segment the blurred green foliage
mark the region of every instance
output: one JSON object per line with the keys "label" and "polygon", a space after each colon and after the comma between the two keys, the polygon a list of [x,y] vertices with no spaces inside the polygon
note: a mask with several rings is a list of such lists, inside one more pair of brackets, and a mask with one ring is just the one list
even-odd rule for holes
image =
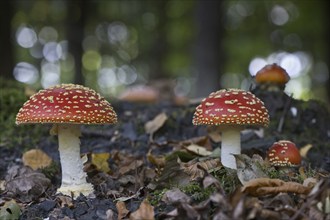
{"label": "blurred green foliage", "polygon": [[[33,85],[37,88],[41,87],[43,79],[48,77],[46,73],[50,71],[45,68],[45,57],[36,58],[32,56],[32,49],[38,51],[48,42],[66,43],[69,28],[68,23],[82,19],[84,36],[83,45],[83,63],[82,73],[88,86],[98,90],[105,95],[117,95],[116,93],[132,83],[127,82],[127,74],[123,76],[121,67],[125,65],[129,66],[129,70],[137,73],[136,79],[133,83],[145,83],[152,79],[164,77],[175,79],[179,77],[185,77],[187,86],[186,90],[192,93],[198,82],[194,81],[194,53],[198,31],[196,12],[199,1],[154,1],[150,0],[140,1],[77,1],[69,3],[62,0],[58,1],[15,1],[15,11],[12,21],[13,33],[23,26],[33,29],[39,38],[41,30],[45,27],[53,27],[57,35],[56,38],[51,37],[44,42],[39,41],[31,48],[23,48],[17,45],[15,50],[16,62],[29,62],[39,70],[38,79]],[[300,76],[295,79],[301,88],[296,98],[315,98],[328,100],[326,87],[329,80],[329,70],[320,69],[320,64],[326,64],[329,59],[327,42],[328,28],[327,1],[319,0],[312,1],[304,0],[269,0],[265,1],[249,0],[224,0],[220,10],[221,14],[221,47],[219,51],[222,59],[217,63],[221,68],[219,87],[243,87],[248,88],[252,79],[249,70],[250,62],[256,57],[261,57],[266,60],[271,56],[282,52],[293,53],[305,53],[308,58]],[[61,59],[52,64],[60,66],[60,82],[73,82],[75,64],[71,54],[64,51]],[[272,13],[277,10],[288,16],[288,20],[280,26],[272,21]],[[100,78],[102,68],[106,68],[108,78]],[[294,90],[298,88],[294,84],[290,87]],[[105,87],[102,83],[109,83]],[[111,31],[114,25],[118,26]],[[279,12],[276,16],[281,17]]]}
{"label": "blurred green foliage", "polygon": [[[13,147],[22,146],[23,144],[28,143],[28,145],[22,147],[30,148],[34,146],[39,140],[41,136],[45,133],[44,129],[42,130],[40,126],[32,125],[23,125],[17,126],[15,123],[16,119],[16,115],[25,102],[28,98],[25,94],[25,90],[24,86],[20,83],[13,81],[0,78],[0,104],[1,108],[0,115],[0,147],[4,146],[9,147]],[[24,138],[30,140],[27,143],[24,139]]]}

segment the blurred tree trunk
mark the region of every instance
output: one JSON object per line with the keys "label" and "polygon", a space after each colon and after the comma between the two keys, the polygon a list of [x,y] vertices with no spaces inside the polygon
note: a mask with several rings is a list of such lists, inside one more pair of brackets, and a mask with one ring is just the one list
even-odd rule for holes
{"label": "blurred tree trunk", "polygon": [[[326,62],[328,67],[328,71],[330,71],[330,45],[329,41],[325,41],[327,42],[327,46],[329,50],[325,50],[327,51],[327,60]],[[327,82],[328,83],[324,84],[329,86],[326,86],[327,92],[328,107],[330,107],[329,105],[330,101],[330,79],[328,76]],[[325,8],[325,15],[330,18],[329,13],[330,7],[330,3],[329,1],[325,1],[324,3],[325,5],[324,10]],[[326,34],[325,39],[330,39],[330,25],[328,21],[326,27]]]}
{"label": "blurred tree trunk", "polygon": [[0,69],[0,75],[4,77],[9,79],[13,79],[13,69],[14,65],[13,48],[13,42],[12,33],[11,22],[13,15],[14,11],[13,10],[14,1],[1,1],[0,6],[1,6],[0,11],[0,46],[1,44],[0,53],[0,58],[1,62]]}
{"label": "blurred tree trunk", "polygon": [[194,97],[203,97],[208,96],[211,92],[220,88],[220,82],[221,72],[220,67],[223,67],[224,59],[221,45],[223,33],[222,16],[222,1],[212,1],[198,0],[196,3],[195,19],[196,29],[196,38],[194,47],[193,58],[194,62],[193,66],[194,68],[196,81],[195,86]]}
{"label": "blurred tree trunk", "polygon": [[165,9],[168,2],[168,0],[163,0],[161,1],[156,1],[155,4],[157,5],[157,9],[158,23],[157,28],[154,32],[156,36],[154,41],[154,45],[152,51],[150,55],[151,55],[154,61],[154,62],[151,67],[151,77],[154,79],[163,79],[167,77],[164,66],[164,61],[166,57],[168,44],[167,45],[166,34],[167,18]]}
{"label": "blurred tree trunk", "polygon": [[75,66],[74,79],[74,83],[84,85],[85,83],[84,77],[82,73],[82,61],[83,49],[82,45],[84,37],[84,32],[86,15],[88,8],[88,4],[87,0],[77,0],[73,1],[67,1],[67,8],[68,12],[67,23],[67,37],[69,46],[69,51],[72,55],[74,59]]}

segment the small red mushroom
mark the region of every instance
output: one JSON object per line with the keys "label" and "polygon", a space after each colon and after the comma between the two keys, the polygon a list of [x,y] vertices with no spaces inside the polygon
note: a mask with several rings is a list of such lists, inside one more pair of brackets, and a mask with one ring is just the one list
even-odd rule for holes
{"label": "small red mushroom", "polygon": [[241,152],[240,131],[244,129],[246,125],[268,126],[269,122],[269,114],[262,101],[250,92],[238,89],[224,89],[211,93],[207,98],[203,99],[199,106],[196,107],[196,110],[193,116],[193,125],[210,125],[219,126],[222,133],[221,162],[225,167],[236,169],[236,161],[233,155],[242,153]]}
{"label": "small red mushroom", "polygon": [[271,165],[275,166],[288,167],[292,167],[299,166],[301,162],[301,156],[298,149],[294,143],[290,141],[286,140],[281,140],[277,142],[276,142],[272,145],[268,151],[267,156],[268,159]]}
{"label": "small red mushroom", "polygon": [[290,78],[288,74],[285,69],[275,63],[267,65],[257,72],[255,76],[255,80],[258,85],[262,87],[262,89],[266,88],[269,90],[275,90],[279,88],[283,90],[285,86],[285,85],[289,80]]}
{"label": "small red mushroom", "polygon": [[16,117],[16,124],[49,123],[54,124],[50,132],[58,135],[59,145],[59,150],[62,172],[62,182],[61,186],[57,191],[63,194],[71,196],[72,193],[74,198],[82,194],[86,196],[93,195],[93,186],[85,181],[87,176],[83,169],[83,162],[80,156],[80,142],[79,138],[81,134],[80,129],[80,124],[112,124],[117,122],[117,116],[110,103],[93,90],[80,85],[68,84],[61,84],[38,92],[30,97],[30,98],[19,111]]}

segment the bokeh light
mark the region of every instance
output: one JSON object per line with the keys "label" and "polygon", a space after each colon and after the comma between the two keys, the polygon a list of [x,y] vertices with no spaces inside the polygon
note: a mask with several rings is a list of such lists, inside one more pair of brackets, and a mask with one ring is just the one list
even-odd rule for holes
{"label": "bokeh light", "polygon": [[62,54],[62,48],[58,43],[54,42],[49,42],[45,44],[43,50],[43,54],[46,60],[50,62],[55,62],[59,60],[61,58]]}
{"label": "bokeh light", "polygon": [[284,7],[277,5],[275,5],[272,9],[270,13],[270,18],[273,24],[274,23],[276,25],[281,26],[285,24],[289,21],[289,15],[287,11]]}
{"label": "bokeh light", "polygon": [[60,83],[60,76],[61,72],[60,65],[57,63],[53,63],[45,61],[43,63],[42,61],[41,76],[42,74],[41,80],[41,84],[43,88],[47,88],[49,87]]}
{"label": "bokeh light", "polygon": [[86,51],[83,55],[82,59],[83,63],[83,67],[87,70],[92,71],[96,71],[100,67],[101,61],[101,54],[100,56],[99,52],[92,50],[88,51]]}
{"label": "bokeh light", "polygon": [[19,45],[24,48],[29,48],[33,47],[33,46],[37,41],[37,36],[35,31],[34,30],[34,29],[27,27],[23,25],[17,29],[16,36],[16,40]]}
{"label": "bokeh light", "polygon": [[13,74],[16,80],[23,83],[31,84],[35,83],[38,79],[39,75],[39,72],[35,66],[29,63],[25,62],[19,62],[19,64],[18,62],[14,68],[13,73]]}
{"label": "bokeh light", "polygon": [[44,26],[40,31],[38,35],[39,40],[41,44],[46,44],[48,42],[53,42],[58,40],[58,33],[56,29],[50,26]]}

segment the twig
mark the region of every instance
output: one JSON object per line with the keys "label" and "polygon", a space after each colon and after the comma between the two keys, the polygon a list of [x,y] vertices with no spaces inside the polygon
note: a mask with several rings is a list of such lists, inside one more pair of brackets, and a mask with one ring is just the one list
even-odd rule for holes
{"label": "twig", "polygon": [[[322,181],[318,183],[319,188],[318,188],[317,192],[313,192],[314,190],[310,193],[309,198],[307,200],[300,208],[290,219],[290,220],[294,220],[298,218],[301,215],[306,215],[302,212],[309,206],[311,206],[312,202],[325,190],[328,188],[330,181],[328,180],[323,179],[324,180],[320,180]],[[314,189],[316,187],[315,185]]]}
{"label": "twig", "polygon": [[290,107],[292,100],[292,93],[289,98],[286,102],[284,108],[280,119],[279,122],[277,130],[280,134],[281,133],[283,128],[284,123],[286,115]]}

